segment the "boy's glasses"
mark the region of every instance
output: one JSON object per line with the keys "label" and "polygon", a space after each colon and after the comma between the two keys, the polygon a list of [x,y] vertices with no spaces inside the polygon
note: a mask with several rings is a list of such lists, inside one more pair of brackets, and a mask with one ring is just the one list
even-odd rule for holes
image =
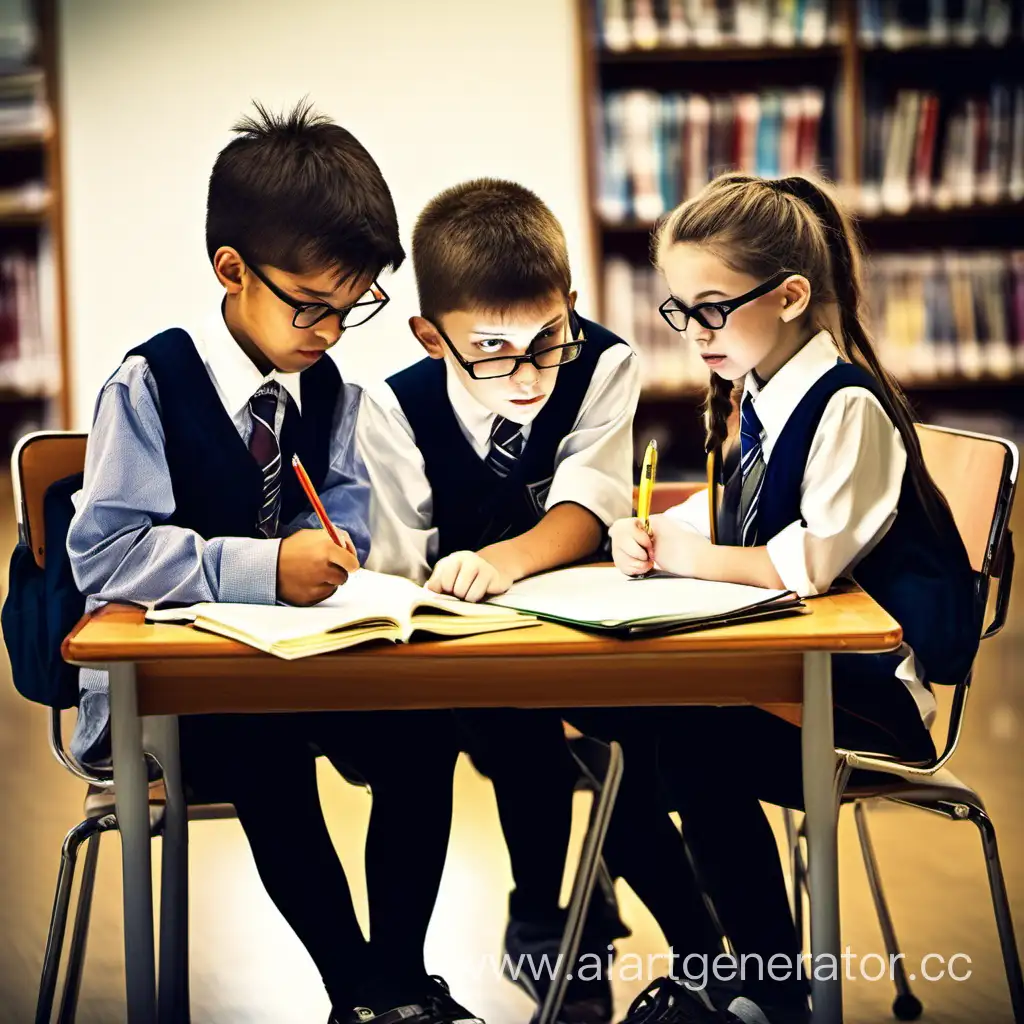
{"label": "boy's glasses", "polygon": [[688,306],[676,297],[671,296],[659,307],[659,311],[668,324],[678,333],[686,330],[691,317],[708,330],[719,330],[725,326],[728,315],[740,307],[768,293],[776,288],[788,277],[792,276],[796,272],[785,270],[778,273],[760,285],[737,298],[699,303],[693,306]]}
{"label": "boy's glasses", "polygon": [[470,360],[465,359],[442,329],[436,324],[432,324],[448,346],[458,362],[472,378],[480,380],[513,376],[522,364],[529,363],[539,370],[553,368],[572,361],[580,356],[585,339],[580,323],[574,312],[570,310],[565,325],[565,332],[572,341],[516,356],[501,356]]}
{"label": "boy's glasses", "polygon": [[389,301],[389,297],[375,280],[370,288],[358,301],[346,307],[338,308],[322,302],[301,302],[291,297],[276,285],[253,263],[246,259],[246,264],[256,277],[278,298],[294,310],[292,324],[297,328],[310,328],[329,316],[338,315],[342,329],[347,330],[365,323],[378,313]]}

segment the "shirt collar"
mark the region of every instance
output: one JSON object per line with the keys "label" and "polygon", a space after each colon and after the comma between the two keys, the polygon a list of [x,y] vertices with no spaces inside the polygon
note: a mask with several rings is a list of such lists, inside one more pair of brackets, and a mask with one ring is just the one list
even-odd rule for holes
{"label": "shirt collar", "polygon": [[496,414],[481,403],[468,391],[447,358],[445,362],[447,395],[457,419],[468,434],[478,449],[488,447]]}
{"label": "shirt collar", "polygon": [[840,355],[831,334],[825,330],[821,330],[807,341],[763,386],[759,386],[752,372],[747,374],[744,383],[744,397],[749,393],[763,430],[762,447],[764,458],[768,459],[775,440],[800,402],[812,386],[835,365]]}
{"label": "shirt collar", "polygon": [[247,407],[249,400],[264,383],[276,381],[290,394],[301,414],[301,386],[299,373],[283,373],[275,369],[264,376],[232,336],[224,320],[222,309],[219,305],[217,309],[204,323],[195,339],[197,349],[223,396],[228,413],[233,419]]}

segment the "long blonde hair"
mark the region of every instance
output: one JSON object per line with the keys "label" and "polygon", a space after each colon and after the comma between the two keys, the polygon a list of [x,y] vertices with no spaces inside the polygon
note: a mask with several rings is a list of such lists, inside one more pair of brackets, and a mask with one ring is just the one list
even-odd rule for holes
{"label": "long blonde hair", "polygon": [[[879,384],[885,407],[903,440],[914,485],[929,516],[945,502],[926,469],[909,405],[895,378],[881,366],[862,318],[861,249],[854,226],[826,184],[801,175],[772,180],[734,172],[717,176],[703,190],[671,212],[657,228],[652,240],[652,257],[657,266],[668,247],[678,243],[697,243],[713,253],[734,270],[764,280],[785,269],[805,276],[811,285],[811,303],[805,314],[815,328],[827,328],[836,340],[844,359],[867,370]],[[728,440],[733,384],[712,373],[703,408],[708,453]]]}

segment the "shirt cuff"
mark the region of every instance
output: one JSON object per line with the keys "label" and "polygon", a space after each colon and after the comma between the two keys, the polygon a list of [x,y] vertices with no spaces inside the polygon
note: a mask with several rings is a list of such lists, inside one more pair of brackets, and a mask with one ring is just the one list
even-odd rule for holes
{"label": "shirt cuff", "polygon": [[576,467],[565,466],[557,470],[545,503],[545,512],[560,503],[572,502],[585,508],[593,514],[607,527],[618,519],[628,517],[631,511],[628,488],[599,470],[591,467],[580,466]]}
{"label": "shirt cuff", "polygon": [[218,600],[222,602],[261,604],[275,604],[277,597],[277,567],[280,539],[223,538],[220,563]]}
{"label": "shirt cuff", "polygon": [[806,528],[801,521],[794,521],[767,542],[768,554],[776,570],[786,589],[793,591],[801,597],[812,597],[822,592],[810,576],[805,543]]}

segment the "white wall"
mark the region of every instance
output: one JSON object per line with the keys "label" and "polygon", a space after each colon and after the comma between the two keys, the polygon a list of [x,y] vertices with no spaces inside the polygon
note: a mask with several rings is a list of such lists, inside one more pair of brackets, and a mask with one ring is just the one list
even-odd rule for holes
{"label": "white wall", "polygon": [[[314,0],[292,5],[271,0],[60,0],[73,420],[76,427],[88,427],[97,390],[128,349],[159,330],[206,314],[218,297],[203,241],[206,181],[216,153],[230,138],[229,128],[254,97],[279,110],[308,94],[319,109],[353,131],[377,160],[393,192],[406,249],[416,214],[430,197],[453,183],[483,174],[512,178],[536,190],[564,223],[583,309],[590,286],[575,0]],[[352,333],[340,347],[343,373],[390,372],[418,355],[405,321],[416,309],[411,264],[384,284],[394,301],[374,322]]]}

